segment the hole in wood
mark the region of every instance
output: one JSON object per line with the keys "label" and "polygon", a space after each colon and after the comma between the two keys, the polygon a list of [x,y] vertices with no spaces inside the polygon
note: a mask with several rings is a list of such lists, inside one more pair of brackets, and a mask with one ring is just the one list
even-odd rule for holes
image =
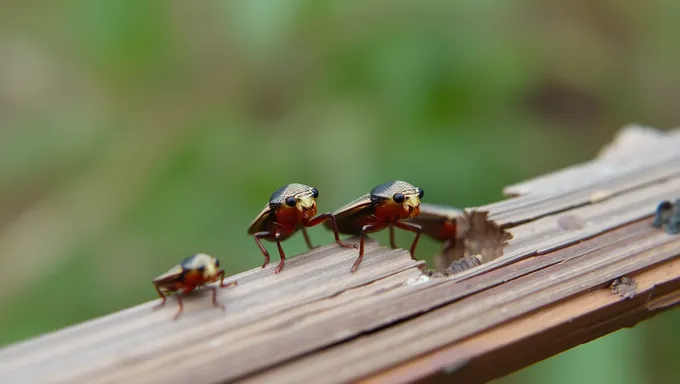
{"label": "hole in wood", "polygon": [[449,276],[491,261],[501,256],[504,248],[512,237],[510,233],[501,228],[495,223],[488,219],[488,213],[479,211],[464,211],[421,203],[421,214],[414,220],[422,226],[426,235],[442,243],[442,247],[435,256],[435,269],[424,268],[423,272],[428,276],[437,277]]}

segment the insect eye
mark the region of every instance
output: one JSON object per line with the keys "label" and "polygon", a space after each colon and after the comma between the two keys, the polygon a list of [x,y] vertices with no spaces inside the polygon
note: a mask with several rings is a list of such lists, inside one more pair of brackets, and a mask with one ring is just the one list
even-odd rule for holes
{"label": "insect eye", "polygon": [[220,263],[218,259],[215,259],[215,263],[214,261],[215,267],[219,267],[220,265]]}
{"label": "insect eye", "polygon": [[397,203],[402,203],[404,200],[404,195],[401,193],[398,192],[393,195],[393,200]]}
{"label": "insect eye", "polygon": [[419,188],[419,199],[422,199],[424,195],[424,190],[421,188]]}
{"label": "insect eye", "polygon": [[204,273],[205,267],[206,266],[201,266],[196,268],[198,272],[202,273],[203,271]]}
{"label": "insect eye", "polygon": [[290,196],[286,198],[285,202],[288,206],[292,207],[296,205],[296,201],[295,197],[291,196]]}
{"label": "insect eye", "polygon": [[317,189],[316,188],[312,188],[312,196],[317,199],[319,194]]}

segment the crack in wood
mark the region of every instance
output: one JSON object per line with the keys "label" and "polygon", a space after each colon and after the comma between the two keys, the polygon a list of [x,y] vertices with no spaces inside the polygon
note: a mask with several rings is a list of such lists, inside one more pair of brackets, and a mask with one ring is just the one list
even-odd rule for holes
{"label": "crack in wood", "polygon": [[631,299],[635,296],[637,284],[633,278],[626,276],[616,279],[611,283],[610,288],[611,292],[620,296],[627,299]]}

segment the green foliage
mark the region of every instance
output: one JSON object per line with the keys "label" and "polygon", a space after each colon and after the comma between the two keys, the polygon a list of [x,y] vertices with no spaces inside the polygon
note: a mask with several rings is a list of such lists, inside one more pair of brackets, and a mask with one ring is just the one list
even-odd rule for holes
{"label": "green foliage", "polygon": [[[385,2],[253,1],[231,2],[95,1],[73,0],[33,6],[28,2],[8,3],[0,17],[0,252],[7,283],[0,294],[0,342],[6,344],[156,298],[150,280],[191,253],[208,251],[221,259],[228,275],[259,266],[263,258],[246,229],[275,189],[288,182],[301,182],[318,187],[320,211],[330,211],[389,179],[404,179],[425,189],[427,202],[469,207],[501,199],[501,189],[508,184],[591,158],[624,123],[638,122],[666,128],[680,121],[677,106],[679,50],[675,49],[677,2],[626,5],[612,2],[462,1]],[[677,312],[588,344],[501,380],[508,382],[582,381],[607,382],[672,382],[680,373],[670,359],[679,339],[670,337]],[[315,245],[332,243],[332,234],[321,227],[309,231]],[[284,243],[289,256],[306,250],[301,234]],[[437,246],[425,238],[417,256],[429,261]],[[406,248],[413,234],[398,232],[398,243]],[[40,215],[39,225],[27,221],[30,213]],[[387,242],[387,233],[377,233],[375,239]],[[657,349],[668,352],[648,359]],[[275,247],[268,245],[277,263]]]}

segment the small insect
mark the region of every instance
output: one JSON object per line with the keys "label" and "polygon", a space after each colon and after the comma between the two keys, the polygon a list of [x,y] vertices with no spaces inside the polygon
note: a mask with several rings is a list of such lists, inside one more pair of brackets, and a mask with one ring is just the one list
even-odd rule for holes
{"label": "small insect", "polygon": [[340,239],[335,218],[331,213],[325,213],[314,217],[317,212],[316,200],[320,194],[317,189],[303,184],[293,183],[284,186],[275,191],[271,196],[268,203],[251,224],[247,232],[255,237],[254,238],[265,258],[263,269],[270,261],[270,255],[261,242],[262,238],[272,241],[276,241],[280,257],[280,262],[274,272],[278,273],[284,268],[286,257],[281,242],[295,233],[298,229],[302,230],[307,245],[310,249],[314,248],[305,228],[315,226],[330,219],[335,236],[336,243],[343,247],[356,249],[358,245],[345,243]]}
{"label": "small insect", "polygon": [[[202,253],[198,253],[187,258],[164,274],[157,277],[152,282],[163,302],[154,307],[154,311],[164,306],[169,295],[176,295],[179,307],[179,309],[172,319],[176,320],[183,311],[183,306],[182,297],[193,291],[210,283],[220,281],[219,287],[227,287],[233,285],[238,285],[236,280],[226,284],[224,282],[224,270],[219,268],[220,264],[218,259],[207,254]],[[208,287],[213,291],[212,300],[213,305],[225,309],[222,304],[218,303],[216,298],[217,290],[215,286]]]}
{"label": "small insect", "polygon": [[669,200],[662,201],[657,207],[655,219],[651,225],[657,228],[661,228],[664,224],[668,223],[673,214],[674,209],[673,205]]}
{"label": "small insect", "polygon": [[420,209],[420,200],[424,194],[423,189],[402,181],[390,181],[373,188],[370,192],[340,208],[333,213],[337,220],[337,225],[341,233],[356,235],[360,235],[359,255],[352,268],[352,272],[356,271],[364,256],[364,246],[366,235],[389,227],[390,231],[390,243],[393,248],[397,248],[394,236],[393,226],[416,233],[410,249],[411,258],[415,260],[414,252],[423,229],[420,225],[404,221],[418,216]]}

